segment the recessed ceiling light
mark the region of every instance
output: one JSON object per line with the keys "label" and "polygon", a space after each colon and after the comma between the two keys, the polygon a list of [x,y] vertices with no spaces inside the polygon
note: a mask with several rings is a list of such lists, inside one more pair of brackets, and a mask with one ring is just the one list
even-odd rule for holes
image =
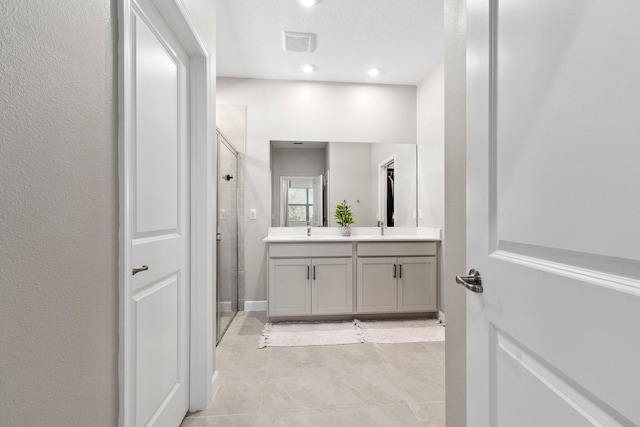
{"label": "recessed ceiling light", "polygon": [[314,6],[317,2],[317,0],[299,0],[300,4],[304,6],[305,7],[309,7],[307,8]]}
{"label": "recessed ceiling light", "polygon": [[314,65],[310,64],[306,64],[302,66],[302,70],[306,73],[311,73],[316,70],[316,67]]}
{"label": "recessed ceiling light", "polygon": [[372,68],[368,70],[368,72],[369,76],[374,77],[378,76],[380,73],[380,69],[378,68]]}

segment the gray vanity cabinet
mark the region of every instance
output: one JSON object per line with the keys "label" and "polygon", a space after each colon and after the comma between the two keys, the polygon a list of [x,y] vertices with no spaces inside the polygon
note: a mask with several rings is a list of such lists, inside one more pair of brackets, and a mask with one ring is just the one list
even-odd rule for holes
{"label": "gray vanity cabinet", "polygon": [[397,278],[394,274],[394,265],[396,265],[396,258],[390,258],[386,257],[380,258],[366,257],[357,259],[357,312],[362,313],[393,312],[397,311],[397,298],[398,294],[397,289]]}
{"label": "gray vanity cabinet", "polygon": [[437,276],[436,261],[436,257],[404,257],[397,259],[398,265],[398,312],[404,312],[427,311],[436,311],[437,307],[436,286]]}
{"label": "gray vanity cabinet", "polygon": [[336,314],[344,314],[353,313],[353,265],[351,244],[306,244],[302,245],[290,244],[271,244],[269,264],[269,291],[268,308],[269,316],[286,316]]}
{"label": "gray vanity cabinet", "polygon": [[311,292],[310,271],[311,267],[309,259],[292,258],[290,259],[271,259],[269,263],[269,298],[268,302],[270,315],[281,316],[311,314]]}
{"label": "gray vanity cabinet", "polygon": [[[358,246],[357,272],[357,302],[356,307],[358,313],[383,313],[437,311],[437,261],[435,244],[429,243],[365,243]],[[407,256],[381,256],[383,255],[409,255]]]}
{"label": "gray vanity cabinet", "polygon": [[312,259],[312,314],[341,314],[353,312],[352,262],[352,258],[324,258],[324,259]]}

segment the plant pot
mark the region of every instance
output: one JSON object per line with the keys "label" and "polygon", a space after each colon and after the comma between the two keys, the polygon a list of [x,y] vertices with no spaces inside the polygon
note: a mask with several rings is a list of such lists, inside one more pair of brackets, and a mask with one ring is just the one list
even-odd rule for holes
{"label": "plant pot", "polygon": [[348,237],[351,235],[351,228],[348,226],[342,226],[340,232],[341,230],[341,236]]}

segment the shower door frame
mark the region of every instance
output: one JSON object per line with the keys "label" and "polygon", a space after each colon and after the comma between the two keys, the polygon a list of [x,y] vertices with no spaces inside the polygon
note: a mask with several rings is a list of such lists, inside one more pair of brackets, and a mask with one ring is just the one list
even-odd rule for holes
{"label": "shower door frame", "polygon": [[216,295],[216,345],[218,345],[239,310],[238,306],[239,300],[238,264],[239,258],[238,250],[239,246],[238,235],[238,187],[236,186],[235,194],[236,206],[235,218],[236,224],[236,250],[235,254],[236,260],[236,268],[235,272],[236,280],[236,291],[235,295],[236,303],[236,308],[231,320],[222,331],[220,327],[219,294],[219,286],[221,282],[220,244],[221,240],[220,213],[219,215],[220,201],[219,180],[221,179],[220,158],[220,144],[223,143],[233,154],[236,158],[235,174],[233,178],[238,179],[238,163],[239,151],[235,149],[221,130],[216,127],[216,138],[217,142],[216,151],[217,170],[218,174],[216,182],[216,227],[217,231],[216,236],[216,285],[215,289]]}

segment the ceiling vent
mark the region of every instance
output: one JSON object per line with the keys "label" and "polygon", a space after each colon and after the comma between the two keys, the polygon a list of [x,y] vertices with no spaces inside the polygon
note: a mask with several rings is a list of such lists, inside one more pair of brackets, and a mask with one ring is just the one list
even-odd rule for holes
{"label": "ceiling vent", "polygon": [[303,33],[283,31],[283,47],[285,51],[290,52],[302,52],[306,53],[313,52],[316,46],[316,35],[311,33]]}

